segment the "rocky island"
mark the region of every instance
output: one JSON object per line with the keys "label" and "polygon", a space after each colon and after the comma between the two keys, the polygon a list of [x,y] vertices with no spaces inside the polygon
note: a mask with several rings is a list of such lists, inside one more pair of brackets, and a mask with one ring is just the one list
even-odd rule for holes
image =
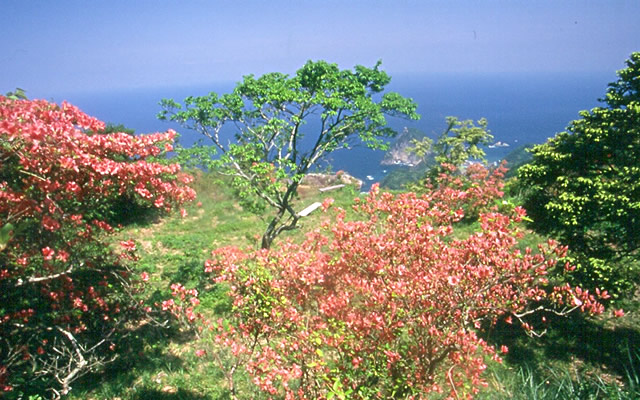
{"label": "rocky island", "polygon": [[417,165],[422,162],[423,159],[409,150],[414,147],[412,140],[420,140],[426,136],[424,133],[414,128],[409,128],[405,127],[402,132],[398,135],[381,162],[381,165],[399,165],[412,167]]}

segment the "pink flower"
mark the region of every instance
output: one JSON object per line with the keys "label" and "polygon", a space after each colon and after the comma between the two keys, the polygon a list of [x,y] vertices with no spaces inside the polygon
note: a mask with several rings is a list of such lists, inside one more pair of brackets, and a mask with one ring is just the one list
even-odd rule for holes
{"label": "pink flower", "polygon": [[163,196],[159,196],[154,202],[154,206],[157,208],[161,208],[164,204],[164,200],[165,200]]}
{"label": "pink flower", "polygon": [[162,310],[165,311],[166,311],[174,305],[174,301],[173,299],[169,299],[162,302]]}
{"label": "pink flower", "polygon": [[583,302],[581,300],[574,296],[573,298],[573,302],[576,307],[582,306],[583,304]]}
{"label": "pink flower", "polygon": [[65,188],[67,190],[74,193],[78,193],[81,189],[79,185],[74,181],[71,181],[66,183]]}
{"label": "pink flower", "polygon": [[82,299],[78,298],[75,298],[73,301],[73,307],[76,308],[81,308],[83,306],[83,302]]}
{"label": "pink flower", "polygon": [[456,276],[450,276],[446,278],[448,279],[447,280],[450,286],[455,286],[460,282],[460,278]]}
{"label": "pink flower", "polygon": [[187,211],[183,208],[181,209],[180,210],[180,214],[182,218],[184,218],[188,215]]}
{"label": "pink flower", "polygon": [[42,220],[42,226],[46,229],[53,232],[54,231],[58,230],[61,226],[59,222],[47,215],[45,215]]}
{"label": "pink flower", "polygon": [[56,252],[52,249],[48,247],[46,247],[41,250],[45,260],[51,260],[53,257],[55,253]]}
{"label": "pink flower", "polygon": [[134,189],[141,197],[142,197],[146,199],[150,199],[153,197],[150,191],[143,187],[139,186]]}
{"label": "pink flower", "polygon": [[624,313],[623,309],[617,309],[619,310],[614,310],[613,313],[614,317],[618,318],[624,316],[625,313]]}
{"label": "pink flower", "polygon": [[58,252],[58,256],[57,254],[56,259],[62,261],[62,262],[66,262],[67,261],[69,257],[69,253],[63,250],[61,250]]}
{"label": "pink flower", "polygon": [[325,211],[334,203],[334,199],[332,198],[327,198],[323,201],[322,206],[323,211]]}
{"label": "pink flower", "polygon": [[201,357],[207,354],[206,350],[203,349],[199,349],[195,351],[195,355],[198,357]]}
{"label": "pink flower", "polygon": [[140,276],[142,280],[142,281],[146,282],[149,281],[149,274],[146,272],[142,272]]}
{"label": "pink flower", "polygon": [[131,239],[127,241],[121,241],[120,244],[126,251],[134,251],[136,250],[136,246],[134,241]]}

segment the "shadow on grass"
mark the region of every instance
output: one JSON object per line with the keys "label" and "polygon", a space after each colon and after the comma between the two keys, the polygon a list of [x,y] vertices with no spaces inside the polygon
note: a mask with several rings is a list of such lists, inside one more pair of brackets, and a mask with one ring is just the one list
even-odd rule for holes
{"label": "shadow on grass", "polygon": [[539,371],[547,367],[551,364],[569,364],[582,363],[587,371],[599,369],[608,373],[626,379],[629,373],[636,374],[640,373],[640,332],[636,329],[616,325],[578,315],[574,315],[566,318],[547,316],[549,327],[547,333],[540,338],[532,338],[526,335],[523,329],[504,323],[500,323],[485,335],[491,343],[499,345],[504,344],[509,347],[509,352],[505,357],[509,363],[533,369]]}
{"label": "shadow on grass", "polygon": [[170,282],[178,282],[188,287],[195,287],[201,291],[204,285],[209,281],[209,277],[204,274],[204,265],[206,258],[199,254],[186,254],[180,261],[176,270],[169,273],[166,273],[162,276]]}
{"label": "shadow on grass", "polygon": [[108,218],[108,222],[113,225],[132,226],[130,225],[146,226],[158,222],[163,215],[162,211],[154,207],[140,204],[130,197],[125,195],[113,201]]}
{"label": "shadow on grass", "polygon": [[212,398],[209,396],[197,394],[183,389],[179,389],[175,392],[170,393],[155,389],[149,389],[145,388],[138,391],[138,394],[131,398],[138,400],[207,400]]}
{"label": "shadow on grass", "polygon": [[[118,346],[118,359],[106,365],[104,369],[95,373],[88,374],[78,380],[74,386],[74,393],[90,393],[100,388],[107,387],[111,390],[116,391],[133,387],[135,382],[141,375],[155,373],[156,371],[177,370],[183,368],[183,361],[178,357],[168,354],[163,350],[172,342],[185,342],[191,339],[189,335],[173,329],[166,329],[148,324],[144,324],[131,332]],[[193,397],[183,397],[189,399]]]}

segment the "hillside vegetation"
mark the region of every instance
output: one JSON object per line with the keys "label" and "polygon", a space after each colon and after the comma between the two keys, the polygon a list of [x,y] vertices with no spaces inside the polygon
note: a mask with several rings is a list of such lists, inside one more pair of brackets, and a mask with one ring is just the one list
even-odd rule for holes
{"label": "hillside vegetation", "polygon": [[[640,360],[635,350],[640,345],[639,324],[634,309],[626,306],[627,314],[623,319],[612,319],[609,315],[594,319],[581,317],[557,320],[542,338],[532,338],[510,325],[502,323],[486,332],[488,341],[506,344],[509,349],[502,364],[490,361],[486,374],[488,386],[475,396],[480,399],[633,398],[639,393],[638,371]],[[255,226],[261,223],[260,218],[241,209],[227,188],[210,175],[196,175],[195,186],[199,197],[186,208],[188,214],[184,219],[178,215],[139,222],[126,227],[117,234],[116,240],[131,238],[139,244],[139,272],[149,272],[149,282],[158,300],[169,298],[169,285],[180,282],[202,291],[200,307],[211,315],[224,315],[231,307],[224,299],[225,289],[213,287],[208,279],[204,279],[204,263],[213,249],[226,245],[255,248],[258,243]],[[204,346],[194,333],[176,328],[158,328],[147,324],[136,328],[127,344],[123,345],[121,357],[104,371],[83,378],[74,388],[72,399],[223,399],[229,396],[224,375],[215,363],[205,361],[195,353]],[[315,229],[326,216],[319,210],[302,222],[301,229],[283,239],[302,240],[304,233]],[[334,205],[348,209],[359,196],[354,189],[344,188],[329,195],[336,200]],[[324,200],[328,196],[318,192],[303,199],[303,204]],[[544,238],[529,233],[526,243],[530,246],[543,242]],[[245,398],[261,398],[250,385],[244,386]],[[472,223],[466,230],[471,233],[475,228]]]}
{"label": "hillside vegetation", "polygon": [[[581,113],[564,134],[532,149],[532,159],[505,182],[505,165],[487,167],[482,146],[491,140],[486,122],[447,117],[448,127],[437,140],[415,140],[416,156],[436,159],[407,188],[388,193],[376,185],[362,194],[357,182],[341,172],[312,178],[306,175],[317,160],[356,138],[382,149],[385,137],[392,136],[384,116],[418,117],[413,101],[395,93],[381,94],[391,78],[376,66],[341,70],[334,64],[310,61],[292,77],[278,73],[246,77],[230,94],[163,101],[163,116],[195,128],[213,144],[183,150],[170,159],[175,132],[136,136],[121,126],[105,125],[69,104],[26,99],[22,90],[0,97],[0,384],[3,398],[16,399],[485,399],[634,399],[640,397],[640,320],[637,315],[639,205],[638,178],[640,53],[634,53],[607,92],[603,106]],[[320,118],[320,128],[310,149],[302,145],[306,118]],[[217,134],[225,123],[236,128],[237,143],[225,144]]]}

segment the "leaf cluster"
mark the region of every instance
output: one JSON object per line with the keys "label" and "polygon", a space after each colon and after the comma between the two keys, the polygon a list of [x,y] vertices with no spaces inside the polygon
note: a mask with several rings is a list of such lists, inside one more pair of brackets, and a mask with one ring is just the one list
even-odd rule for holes
{"label": "leaf cluster", "polygon": [[471,120],[460,120],[456,117],[451,116],[446,117],[447,127],[434,143],[432,139],[426,138],[419,141],[414,141],[414,152],[421,157],[434,153],[435,159],[438,165],[443,163],[452,165],[458,167],[468,160],[484,160],[485,153],[481,146],[489,144],[494,139],[487,128],[488,122],[484,117],[477,121],[477,125]]}
{"label": "leaf cluster", "polygon": [[638,279],[638,266],[637,257],[640,246],[640,140],[640,96],[639,92],[640,70],[640,53],[632,53],[626,68],[618,72],[618,80],[610,84],[602,106],[580,112],[580,119],[572,121],[565,132],[560,133],[547,142],[532,149],[533,161],[519,169],[518,177],[525,196],[525,206],[535,221],[535,228],[541,232],[550,234],[569,245],[578,261],[583,281],[606,286],[615,293],[626,293]]}

